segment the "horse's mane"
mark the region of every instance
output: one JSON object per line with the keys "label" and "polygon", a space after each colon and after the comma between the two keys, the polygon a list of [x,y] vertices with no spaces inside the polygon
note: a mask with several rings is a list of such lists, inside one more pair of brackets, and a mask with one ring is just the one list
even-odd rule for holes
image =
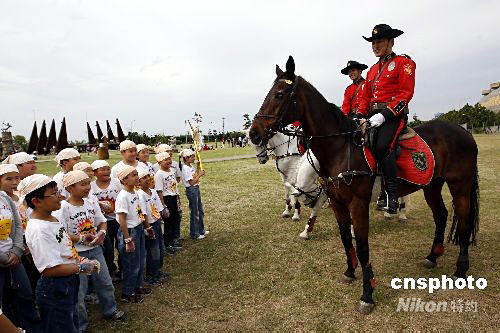
{"label": "horse's mane", "polygon": [[342,132],[349,132],[355,130],[357,126],[355,122],[350,118],[344,115],[342,111],[336,104],[328,102],[324,97],[313,85],[303,78],[299,77],[308,85],[310,89],[320,96],[325,102],[329,104],[330,109],[331,113],[335,119],[336,123],[338,124],[339,128]]}
{"label": "horse's mane", "polygon": [[347,132],[351,131],[356,129],[357,125],[352,119],[346,116],[345,115],[342,111],[340,107],[339,107],[333,103],[329,103],[332,110],[333,115],[334,115],[341,130]]}

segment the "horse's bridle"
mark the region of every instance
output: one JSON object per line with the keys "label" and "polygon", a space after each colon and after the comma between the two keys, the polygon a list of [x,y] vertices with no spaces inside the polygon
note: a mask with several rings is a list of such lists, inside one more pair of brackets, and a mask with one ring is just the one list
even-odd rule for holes
{"label": "horse's bridle", "polygon": [[266,129],[266,126],[262,126],[265,133],[262,139],[263,143],[267,144],[267,142],[272,136],[278,132],[284,130],[283,121],[284,117],[291,104],[296,112],[296,104],[295,95],[299,77],[296,75],[294,81],[289,80],[285,79],[281,79],[277,80],[275,84],[282,82],[286,83],[287,87],[286,92],[289,92],[288,98],[286,100],[286,105],[282,107],[277,115],[265,115],[257,113],[254,117],[254,120],[260,121],[261,118],[267,118],[276,119],[272,126]]}

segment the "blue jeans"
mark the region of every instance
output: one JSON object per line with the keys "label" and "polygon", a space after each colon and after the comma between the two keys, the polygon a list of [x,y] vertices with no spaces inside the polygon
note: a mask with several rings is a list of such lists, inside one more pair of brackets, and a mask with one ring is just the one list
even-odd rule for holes
{"label": "blue jeans", "polygon": [[186,195],[188,199],[189,203],[190,213],[190,238],[195,239],[200,235],[204,235],[205,231],[204,224],[204,212],[199,186],[191,186],[186,188]]}
{"label": "blue jeans", "polygon": [[98,295],[101,312],[104,317],[108,317],[114,314],[117,309],[114,293],[115,291],[101,247],[99,245],[93,249],[79,252],[79,256],[93,260],[97,260],[100,264],[100,273],[94,273],[90,276],[82,274],[80,276],[80,284],[78,298],[79,331],[86,331],[89,323],[84,298],[87,293],[89,278],[92,280],[93,286]]}
{"label": "blue jeans", "polygon": [[122,264],[123,283],[122,294],[127,295],[131,295],[134,293],[134,289],[143,287],[143,279],[146,256],[145,243],[145,237],[143,224],[142,223],[134,228],[128,228],[129,235],[133,240],[135,244],[135,252],[126,252],[124,238],[121,229],[118,232],[119,245]]}
{"label": "blue jeans", "polygon": [[150,276],[154,278],[159,278],[159,272],[163,258],[162,251],[163,253],[163,243],[161,227],[161,218],[155,222],[151,224],[155,234],[155,239],[145,238],[146,252],[146,276]]}
{"label": "blue jeans", "polygon": [[78,313],[77,308],[79,284],[79,275],[71,275],[69,276],[52,278],[41,276],[38,282],[36,290],[36,298],[39,308],[44,332],[50,333],[55,332],[77,332],[78,322]]}
{"label": "blue jeans", "polygon": [[9,268],[5,267],[0,267],[0,308],[3,300],[3,312],[15,325],[23,328],[30,332],[36,332],[40,330],[40,319],[38,314],[35,309],[33,295],[30,282],[23,265],[20,262],[17,266]]}

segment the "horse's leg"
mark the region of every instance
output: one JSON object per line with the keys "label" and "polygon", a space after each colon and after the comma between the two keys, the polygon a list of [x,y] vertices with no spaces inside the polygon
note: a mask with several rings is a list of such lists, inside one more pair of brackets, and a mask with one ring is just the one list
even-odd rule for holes
{"label": "horse's leg", "polygon": [[351,223],[351,219],[349,211],[347,207],[342,203],[332,198],[331,199],[331,204],[339,227],[339,231],[343,246],[345,250],[346,256],[347,269],[343,275],[343,280],[348,283],[352,282],[356,279],[355,274],[355,270],[358,264],[357,256],[356,255],[356,251],[352,243],[352,236],[350,230]]}
{"label": "horse's leg", "polygon": [[401,221],[405,221],[407,220],[406,211],[406,206],[409,196],[404,196],[400,198],[399,211],[399,220]]}
{"label": "horse's leg", "polygon": [[363,293],[360,301],[358,311],[364,314],[369,314],[373,309],[375,305],[372,296],[375,286],[375,280],[371,264],[369,260],[369,245],[368,241],[369,225],[369,198],[365,200],[364,199],[355,197],[349,207],[352,219],[354,230],[356,243],[357,255],[361,265],[363,274]]}
{"label": "horse's leg", "polygon": [[446,227],[448,212],[444,203],[441,192],[444,183],[443,180],[435,180],[433,183],[424,189],[424,196],[427,203],[432,211],[436,229],[434,238],[430,253],[426,258],[423,263],[426,268],[432,268],[436,266],[437,260],[444,252],[444,234]]}
{"label": "horse's leg", "polygon": [[300,203],[295,196],[291,195],[291,204],[294,208],[294,214],[292,218],[292,221],[300,221],[301,205]]}
{"label": "horse's leg", "polygon": [[317,219],[318,213],[320,210],[322,206],[327,199],[327,198],[326,194],[322,191],[315,205],[312,207],[310,217],[309,217],[304,230],[299,236],[302,239],[307,239],[309,238],[309,234],[313,231],[314,225]]}
{"label": "horse's leg", "polygon": [[[292,210],[291,199],[291,192],[290,187],[285,184],[284,186],[285,192],[285,200],[286,204],[285,209],[282,214],[282,218],[288,218],[292,215],[290,215],[291,208]],[[283,180],[284,182],[284,179]]]}
{"label": "horse's leg", "polygon": [[468,184],[464,184],[464,182],[448,183],[449,188],[453,199],[454,212],[453,225],[450,231],[450,237],[456,225],[456,234],[452,241],[459,243],[460,251],[456,266],[456,270],[453,276],[457,278],[465,278],[469,267],[468,249],[470,244],[471,233],[473,242],[478,229],[479,217],[479,195],[478,178],[476,173],[474,180]]}

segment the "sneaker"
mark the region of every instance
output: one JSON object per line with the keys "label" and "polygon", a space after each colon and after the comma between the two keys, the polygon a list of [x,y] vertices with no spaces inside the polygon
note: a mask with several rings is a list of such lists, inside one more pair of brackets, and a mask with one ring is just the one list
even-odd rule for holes
{"label": "sneaker", "polygon": [[184,247],[181,244],[181,243],[174,241],[174,243],[170,246],[175,250],[180,250]]}
{"label": "sneaker", "polygon": [[97,295],[98,294],[92,293],[91,294],[85,295],[84,300],[86,303],[91,304],[99,304],[99,299]]}
{"label": "sneaker", "polygon": [[112,315],[105,317],[105,319],[110,320],[116,321],[120,321],[125,319],[125,315],[124,311],[118,310],[116,310]]}
{"label": "sneaker", "polygon": [[209,230],[205,230],[204,234],[205,236],[209,234],[210,233]]}
{"label": "sneaker", "polygon": [[135,304],[139,304],[144,302],[144,297],[141,295],[131,294],[133,295],[128,295],[122,294],[121,297],[121,302],[126,303]]}
{"label": "sneaker", "polygon": [[158,275],[159,277],[160,278],[164,278],[162,279],[168,278],[172,275],[171,274],[167,272],[160,271]]}
{"label": "sneaker", "polygon": [[152,285],[152,284],[154,280],[155,279],[151,276],[146,276],[145,280],[144,278],[144,283],[147,285]]}
{"label": "sneaker", "polygon": [[140,287],[142,288],[137,288],[134,290],[136,294],[136,295],[147,296],[152,294],[152,289],[150,288]]}
{"label": "sneaker", "polygon": [[167,246],[165,249],[166,254],[172,256],[174,255],[176,251],[175,250],[172,246]]}
{"label": "sneaker", "polygon": [[205,235],[199,235],[196,239],[198,240],[206,238],[205,237]]}
{"label": "sneaker", "polygon": [[150,286],[156,286],[154,287],[161,286],[162,284],[162,283],[160,279],[159,278],[155,278],[150,282]]}

